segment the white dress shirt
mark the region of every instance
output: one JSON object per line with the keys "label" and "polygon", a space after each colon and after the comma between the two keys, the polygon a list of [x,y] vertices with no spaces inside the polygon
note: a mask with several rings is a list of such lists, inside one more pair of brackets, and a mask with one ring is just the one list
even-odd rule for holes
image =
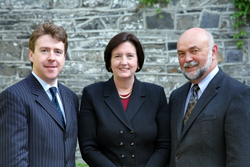
{"label": "white dress shirt", "polygon": [[56,94],[59,105],[62,112],[62,114],[64,118],[65,123],[66,125],[66,119],[64,110],[61,99],[60,94],[60,92],[58,86],[58,81],[56,80],[55,84],[52,86],[50,85],[39,77],[32,71],[32,73],[34,76],[39,82],[42,86],[45,91],[52,102],[52,97],[51,93],[49,89],[51,88],[49,87],[56,87],[57,89],[57,94]]}

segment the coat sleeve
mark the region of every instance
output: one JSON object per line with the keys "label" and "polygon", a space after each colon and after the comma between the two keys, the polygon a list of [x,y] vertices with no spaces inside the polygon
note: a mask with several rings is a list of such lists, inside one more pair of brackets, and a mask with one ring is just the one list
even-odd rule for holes
{"label": "coat sleeve", "polygon": [[165,94],[163,88],[161,88],[160,97],[160,103],[156,119],[157,123],[157,127],[158,135],[157,135],[155,151],[150,158],[145,167],[165,167],[165,165],[169,162],[170,156],[170,151],[171,145],[170,138],[170,113]]}
{"label": "coat sleeve", "polygon": [[88,93],[87,89],[84,88],[82,96],[81,103],[80,111],[78,117],[78,133],[79,145],[82,157],[85,162],[91,167],[116,167],[107,157],[102,154],[99,148],[96,135],[97,133],[97,120],[95,114],[94,108],[89,94]]}
{"label": "coat sleeve", "polygon": [[0,95],[0,166],[17,167],[24,167],[29,166],[28,137],[28,127],[27,114],[21,100],[12,92],[9,90],[4,90]]}
{"label": "coat sleeve", "polygon": [[224,128],[226,148],[226,166],[250,166],[250,157],[248,156],[250,151],[250,89],[249,87],[240,91],[233,97],[229,107],[225,116],[225,124]]}

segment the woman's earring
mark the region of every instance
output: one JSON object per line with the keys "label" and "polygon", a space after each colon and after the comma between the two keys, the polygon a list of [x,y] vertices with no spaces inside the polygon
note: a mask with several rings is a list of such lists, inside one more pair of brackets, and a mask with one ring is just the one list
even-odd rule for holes
{"label": "woman's earring", "polygon": [[138,67],[137,70],[140,70],[140,67]]}

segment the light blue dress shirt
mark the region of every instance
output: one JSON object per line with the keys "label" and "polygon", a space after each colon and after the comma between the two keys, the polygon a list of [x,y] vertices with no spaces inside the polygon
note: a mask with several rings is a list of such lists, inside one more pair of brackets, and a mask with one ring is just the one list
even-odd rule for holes
{"label": "light blue dress shirt", "polygon": [[[199,99],[207,87],[210,82],[218,72],[219,70],[218,66],[216,66],[202,81],[198,83],[198,85],[200,89],[198,91],[198,99]],[[186,112],[190,97],[192,93],[192,89],[194,84],[192,84],[189,90],[189,92],[186,100],[184,113],[183,115],[183,119],[184,117]]]}

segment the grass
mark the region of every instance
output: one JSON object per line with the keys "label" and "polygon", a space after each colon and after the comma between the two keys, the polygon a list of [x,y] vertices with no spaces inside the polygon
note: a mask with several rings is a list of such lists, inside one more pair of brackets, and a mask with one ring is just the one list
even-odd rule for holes
{"label": "grass", "polygon": [[80,163],[76,163],[76,167],[90,167],[86,164]]}

